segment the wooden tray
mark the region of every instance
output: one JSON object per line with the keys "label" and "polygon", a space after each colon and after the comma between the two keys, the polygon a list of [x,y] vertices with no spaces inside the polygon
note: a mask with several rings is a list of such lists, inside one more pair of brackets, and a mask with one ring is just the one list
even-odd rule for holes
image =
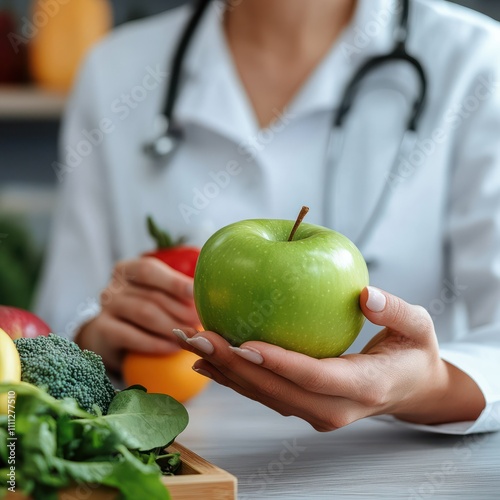
{"label": "wooden tray", "polygon": [[[234,476],[210,463],[178,443],[175,443],[167,449],[172,452],[180,452],[182,461],[181,472],[175,476],[164,476],[163,481],[173,500],[191,500],[195,499],[212,500],[235,500],[237,491],[237,480]],[[110,488],[100,487],[74,487],[62,490],[59,495],[59,499],[70,500],[81,500],[82,498],[94,500],[117,500],[117,491]],[[6,500],[28,500],[28,498],[18,493],[7,495]]]}

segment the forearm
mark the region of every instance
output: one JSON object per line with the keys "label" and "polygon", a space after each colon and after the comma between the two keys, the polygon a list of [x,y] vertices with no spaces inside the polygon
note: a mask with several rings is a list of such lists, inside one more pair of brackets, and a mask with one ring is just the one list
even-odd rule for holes
{"label": "forearm", "polygon": [[438,376],[427,392],[428,397],[423,399],[419,405],[412,410],[394,413],[395,417],[408,422],[426,425],[431,425],[456,422],[474,421],[479,417],[486,404],[483,394],[474,380],[461,370],[449,363],[442,361]]}

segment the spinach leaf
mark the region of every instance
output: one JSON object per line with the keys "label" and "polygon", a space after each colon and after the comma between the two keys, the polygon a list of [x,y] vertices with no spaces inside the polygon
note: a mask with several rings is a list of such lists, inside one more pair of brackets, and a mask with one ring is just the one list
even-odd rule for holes
{"label": "spinach leaf", "polygon": [[113,400],[106,416],[98,417],[94,420],[105,422],[109,425],[129,443],[129,447],[144,451],[166,446],[179,434],[185,429],[188,423],[188,414],[183,405],[171,397],[163,394],[149,394],[139,389],[131,389],[117,394]]}
{"label": "spinach leaf", "polygon": [[137,458],[125,447],[119,447],[120,455],[119,459],[112,462],[71,462],[56,458],[55,463],[58,473],[70,476],[78,483],[99,484],[117,488],[121,491],[123,500],[135,500],[141,498],[149,498],[157,500],[170,500],[168,492],[161,480],[160,468],[155,464],[145,464]]}
{"label": "spinach leaf", "polygon": [[63,456],[74,461],[99,460],[103,457],[110,456],[117,453],[117,446],[121,444],[126,444],[119,434],[108,425],[95,419],[89,422],[85,422],[81,420],[73,420],[65,424],[62,430],[66,443],[63,449]]}
{"label": "spinach leaf", "polygon": [[49,460],[55,455],[57,446],[56,439],[56,421],[51,416],[47,415],[37,419],[33,418],[29,418],[30,425],[23,437],[24,444],[24,448],[27,453],[37,453]]}
{"label": "spinach leaf", "polygon": [[[0,394],[5,393],[9,391],[14,390],[16,394],[16,415],[22,409],[22,413],[33,414],[43,414],[49,411],[57,415],[69,415],[73,417],[86,418],[91,418],[93,415],[81,409],[75,399],[71,398],[67,398],[60,400],[55,399],[43,390],[31,384],[23,382],[17,383],[0,383]],[[20,399],[19,396],[25,396]]]}

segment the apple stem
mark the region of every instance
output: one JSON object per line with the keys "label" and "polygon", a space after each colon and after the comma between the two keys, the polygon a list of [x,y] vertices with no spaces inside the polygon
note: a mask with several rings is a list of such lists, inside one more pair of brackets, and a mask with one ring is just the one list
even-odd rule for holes
{"label": "apple stem", "polygon": [[298,228],[302,222],[309,210],[309,207],[305,206],[303,206],[297,218],[289,236],[288,241],[292,241],[295,234]]}

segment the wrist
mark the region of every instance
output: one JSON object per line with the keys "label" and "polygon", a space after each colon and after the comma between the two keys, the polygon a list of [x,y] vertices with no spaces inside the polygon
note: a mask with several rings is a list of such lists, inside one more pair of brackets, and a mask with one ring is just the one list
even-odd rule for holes
{"label": "wrist", "polygon": [[93,330],[92,325],[95,320],[95,318],[82,324],[79,329],[75,332],[75,336],[74,341],[82,350],[85,349],[95,351],[95,346],[93,346],[92,335]]}
{"label": "wrist", "polygon": [[429,425],[476,420],[480,415],[486,404],[484,397],[480,389],[471,377],[453,365],[441,360],[434,376],[429,379],[428,386],[422,396],[417,402],[405,411],[393,413],[393,416],[402,420],[418,424]]}
{"label": "wrist", "polygon": [[87,350],[92,351],[101,356],[106,367],[109,372],[119,375],[121,371],[121,358],[118,352],[110,348],[105,341],[105,337],[98,316],[86,322],[77,330],[74,341],[82,350],[86,349]]}

